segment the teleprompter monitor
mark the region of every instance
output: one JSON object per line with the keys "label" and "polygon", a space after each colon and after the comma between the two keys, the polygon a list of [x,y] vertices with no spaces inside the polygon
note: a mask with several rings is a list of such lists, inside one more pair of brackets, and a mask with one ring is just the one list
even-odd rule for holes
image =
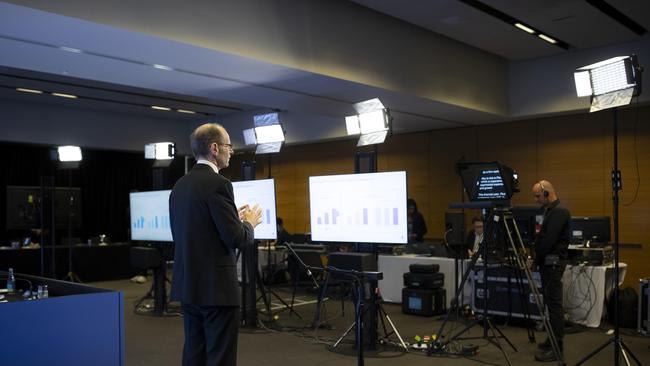
{"label": "teleprompter monitor", "polygon": [[517,179],[516,173],[510,168],[497,162],[477,162],[471,163],[467,162],[458,164],[458,170],[464,187],[470,201],[481,201],[504,202],[509,201],[514,193],[518,192]]}
{"label": "teleprompter monitor", "polygon": [[327,242],[389,243],[407,243],[407,188],[406,171],[309,177],[310,219],[312,240]]}
{"label": "teleprompter monitor", "polygon": [[134,192],[130,193],[131,241],[152,241],[173,242],[170,224],[169,205],[169,199],[171,190],[156,191]]}
{"label": "teleprompter monitor", "polygon": [[233,182],[234,197],[236,206],[239,207],[248,204],[251,208],[258,203],[262,210],[262,222],[255,228],[254,235],[254,239],[277,239],[276,211],[275,190],[274,179],[264,179],[262,180],[256,180]]}

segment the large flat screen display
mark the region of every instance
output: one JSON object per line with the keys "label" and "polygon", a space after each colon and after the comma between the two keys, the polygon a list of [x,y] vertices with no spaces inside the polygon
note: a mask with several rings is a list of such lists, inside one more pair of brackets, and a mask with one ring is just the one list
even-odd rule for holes
{"label": "large flat screen display", "polygon": [[310,215],[312,241],[342,242],[385,243],[407,243],[407,189],[406,172],[390,172],[309,177]]}
{"label": "large flat screen display", "polygon": [[255,228],[254,235],[255,239],[277,239],[276,213],[275,188],[274,179],[265,179],[263,180],[255,180],[236,182],[232,182],[236,207],[241,207],[247,203],[251,208],[258,203],[262,210],[262,222]]}
{"label": "large flat screen display", "polygon": [[169,199],[171,190],[163,190],[161,191],[151,191],[130,193],[131,240],[138,241],[160,241],[173,242],[170,225],[169,206]]}

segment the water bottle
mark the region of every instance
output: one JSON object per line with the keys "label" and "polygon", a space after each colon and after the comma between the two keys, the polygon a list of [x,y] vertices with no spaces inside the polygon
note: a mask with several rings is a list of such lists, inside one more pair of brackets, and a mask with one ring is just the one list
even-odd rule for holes
{"label": "water bottle", "polygon": [[48,298],[49,296],[48,286],[47,285],[43,285],[43,298]]}
{"label": "water bottle", "polygon": [[41,285],[39,285],[37,289],[37,299],[42,299],[43,297],[43,286]]}
{"label": "water bottle", "polygon": [[9,268],[7,280],[7,284],[6,286],[7,290],[9,293],[13,293],[15,290],[15,278],[13,270],[13,268]]}

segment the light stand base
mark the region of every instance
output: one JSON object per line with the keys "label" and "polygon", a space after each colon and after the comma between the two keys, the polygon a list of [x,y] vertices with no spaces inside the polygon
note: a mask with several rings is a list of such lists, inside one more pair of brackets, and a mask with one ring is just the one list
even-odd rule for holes
{"label": "light stand base", "polygon": [[627,366],[630,366],[630,362],[628,358],[628,353],[637,365],[641,366],[642,364],[638,359],[632,352],[622,339],[611,338],[603,344],[581,359],[576,365],[577,366],[584,364],[587,361],[606,348],[612,343],[615,347],[619,347],[621,354]]}

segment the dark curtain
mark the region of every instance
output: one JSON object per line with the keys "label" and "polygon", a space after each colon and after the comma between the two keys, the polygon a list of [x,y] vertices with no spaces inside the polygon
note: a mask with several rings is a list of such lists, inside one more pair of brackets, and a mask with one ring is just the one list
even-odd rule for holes
{"label": "dark curtain", "polygon": [[[72,236],[84,240],[104,234],[113,242],[129,240],[129,192],[152,190],[153,171],[152,161],[144,159],[144,152],[130,152],[90,149],[82,148],[83,158],[79,168],[68,171],[57,169],[57,162],[50,159],[50,146],[10,143],[0,143],[0,155],[3,163],[0,169],[0,187],[4,190],[0,194],[0,219],[1,245],[9,245],[10,241],[29,236],[27,231],[7,230],[7,211],[6,196],[6,186],[39,186],[41,176],[54,176],[56,187],[81,187],[81,201],[83,229],[79,232],[74,232]],[[164,168],[164,181],[162,189],[171,189],[175,181],[184,174],[184,159],[178,156],[168,168]],[[67,230],[58,230],[57,237],[67,237]]]}

